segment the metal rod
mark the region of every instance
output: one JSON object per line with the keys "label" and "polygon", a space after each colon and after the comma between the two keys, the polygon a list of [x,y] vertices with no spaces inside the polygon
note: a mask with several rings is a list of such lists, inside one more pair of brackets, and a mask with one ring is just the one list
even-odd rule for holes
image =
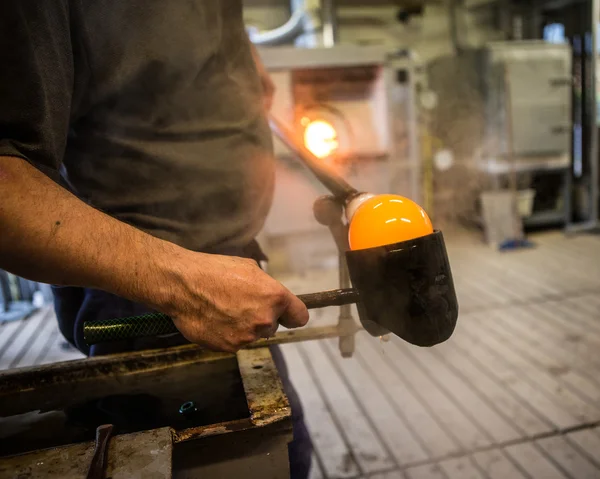
{"label": "metal rod", "polygon": [[108,464],[108,452],[110,439],[112,435],[114,427],[112,424],[106,424],[98,427],[96,431],[95,449],[92,458],[87,475],[87,479],[104,479],[106,476],[106,472]]}
{"label": "metal rod", "polygon": [[322,3],[323,35],[323,46],[329,48],[335,46],[338,40],[338,32],[337,17],[336,4],[335,0],[323,0]]}
{"label": "metal rod", "polygon": [[514,150],[513,118],[512,87],[510,80],[510,66],[506,61],[503,65],[505,112],[506,151],[510,167],[509,178],[509,187],[512,197],[512,203],[511,208],[513,216],[513,239],[523,239],[524,235],[523,226],[518,210],[518,182],[516,156]]}
{"label": "metal rod", "polygon": [[[161,313],[150,313],[145,315],[96,321],[84,322],[84,339],[88,345],[127,339],[152,336],[158,336],[177,333],[178,331],[170,317]],[[297,296],[304,302],[308,309],[314,309],[354,303],[358,301],[359,295],[357,290],[350,288],[346,289],[339,289]]]}
{"label": "metal rod", "polygon": [[591,26],[590,52],[587,52],[591,61],[589,63],[591,67],[590,82],[588,90],[590,93],[589,105],[590,117],[590,165],[590,220],[598,223],[598,209],[599,193],[598,189],[599,173],[598,157],[599,147],[598,131],[597,112],[597,85],[598,45],[598,23],[600,15],[600,0],[592,0],[590,16]]}
{"label": "metal rod", "polygon": [[334,169],[318,158],[300,142],[294,132],[281,122],[271,115],[269,117],[270,128],[273,132],[311,171],[317,178],[336,198],[345,202],[352,197],[359,193],[358,191],[345,181]]}
{"label": "metal rod", "polygon": [[278,332],[272,337],[259,340],[244,347],[243,349],[251,349],[280,344],[286,344],[311,340],[317,340],[330,338],[343,337],[351,333],[355,333],[363,329],[354,323],[351,332],[347,326],[343,327],[341,325],[317,327],[302,328]]}
{"label": "metal rod", "polygon": [[450,36],[455,55],[462,53],[462,46],[459,35],[458,20],[457,16],[458,14],[457,10],[458,8],[457,0],[449,0],[448,5],[449,12],[448,13]]}
{"label": "metal rod", "polygon": [[344,288],[342,289],[338,289],[308,294],[300,295],[297,297],[305,304],[308,309],[314,309],[332,306],[340,306],[355,303],[359,300],[359,294],[357,290],[352,288]]}

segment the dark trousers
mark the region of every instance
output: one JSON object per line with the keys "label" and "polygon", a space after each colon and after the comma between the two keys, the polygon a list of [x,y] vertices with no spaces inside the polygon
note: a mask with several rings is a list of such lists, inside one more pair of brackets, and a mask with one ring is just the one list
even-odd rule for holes
{"label": "dark trousers", "polygon": [[[143,338],[103,344],[88,347],[83,338],[83,322],[144,314],[150,311],[146,306],[129,301],[105,292],[91,289],[68,287],[53,287],[56,313],[61,331],[67,340],[86,355],[94,356],[147,349],[169,347],[188,343],[180,334],[159,338]],[[302,406],[295,389],[290,381],[286,364],[278,347],[271,347],[272,355],[291,405],[294,433],[294,437],[289,446],[289,458],[292,479],[307,479],[311,465],[312,443],[304,422]]]}

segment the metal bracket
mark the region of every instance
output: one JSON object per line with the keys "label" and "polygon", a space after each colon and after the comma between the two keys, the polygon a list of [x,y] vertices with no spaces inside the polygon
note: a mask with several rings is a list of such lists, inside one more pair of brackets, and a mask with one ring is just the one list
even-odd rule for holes
{"label": "metal bracket", "polygon": [[[351,283],[345,256],[345,252],[349,250],[348,235],[348,225],[343,221],[344,213],[343,205],[337,199],[332,196],[322,196],[317,199],[313,206],[313,212],[316,220],[321,224],[328,227],[337,246],[339,259],[339,287],[342,289],[351,287]],[[355,334],[359,329],[352,315],[351,305],[347,304],[341,306],[337,326],[339,333],[339,349],[342,356],[346,358],[351,357],[355,350]]]}

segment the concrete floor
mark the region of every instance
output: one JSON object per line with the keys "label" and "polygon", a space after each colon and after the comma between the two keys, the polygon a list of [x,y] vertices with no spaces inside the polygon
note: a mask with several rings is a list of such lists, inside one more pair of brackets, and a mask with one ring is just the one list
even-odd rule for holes
{"label": "concrete floor", "polygon": [[[449,253],[461,308],[456,334],[446,343],[431,349],[419,349],[394,338],[386,344],[361,332],[357,338],[357,351],[352,359],[340,358],[335,340],[286,345],[283,350],[306,412],[308,426],[316,447],[312,479],[368,477],[376,479],[412,478],[600,478],[600,258],[600,237],[584,235],[566,239],[560,232],[533,236],[536,248],[501,254],[482,245],[471,235],[458,235],[449,239]],[[25,321],[0,324],[0,369],[78,358],[79,353],[65,348],[49,309],[44,309]],[[336,287],[336,272],[316,271],[302,276],[281,278],[296,294]],[[335,321],[335,308],[311,312],[314,325]]]}

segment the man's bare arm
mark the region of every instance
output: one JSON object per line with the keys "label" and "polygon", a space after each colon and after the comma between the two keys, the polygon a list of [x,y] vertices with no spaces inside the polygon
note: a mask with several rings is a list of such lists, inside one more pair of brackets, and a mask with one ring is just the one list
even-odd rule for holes
{"label": "man's bare arm", "polygon": [[0,267],[20,276],[41,282],[97,288],[146,304],[173,317],[177,326],[187,339],[215,349],[233,351],[248,343],[273,332],[279,321],[290,328],[304,325],[309,317],[303,304],[285,288],[260,270],[253,261],[192,252],[147,234],[115,219],[85,204],[21,158],[0,157]]}
{"label": "man's bare arm", "polygon": [[0,223],[2,227],[0,238],[0,266],[18,275],[38,281],[62,285],[83,285],[108,290],[129,297],[142,295],[138,286],[129,281],[122,281],[126,273],[138,278],[141,285],[151,279],[142,275],[153,275],[152,268],[160,268],[153,260],[160,261],[160,254],[146,259],[143,265],[138,264],[142,253],[159,249],[177,251],[175,247],[143,233],[96,210],[79,200],[22,159],[6,157],[0,157]]}

